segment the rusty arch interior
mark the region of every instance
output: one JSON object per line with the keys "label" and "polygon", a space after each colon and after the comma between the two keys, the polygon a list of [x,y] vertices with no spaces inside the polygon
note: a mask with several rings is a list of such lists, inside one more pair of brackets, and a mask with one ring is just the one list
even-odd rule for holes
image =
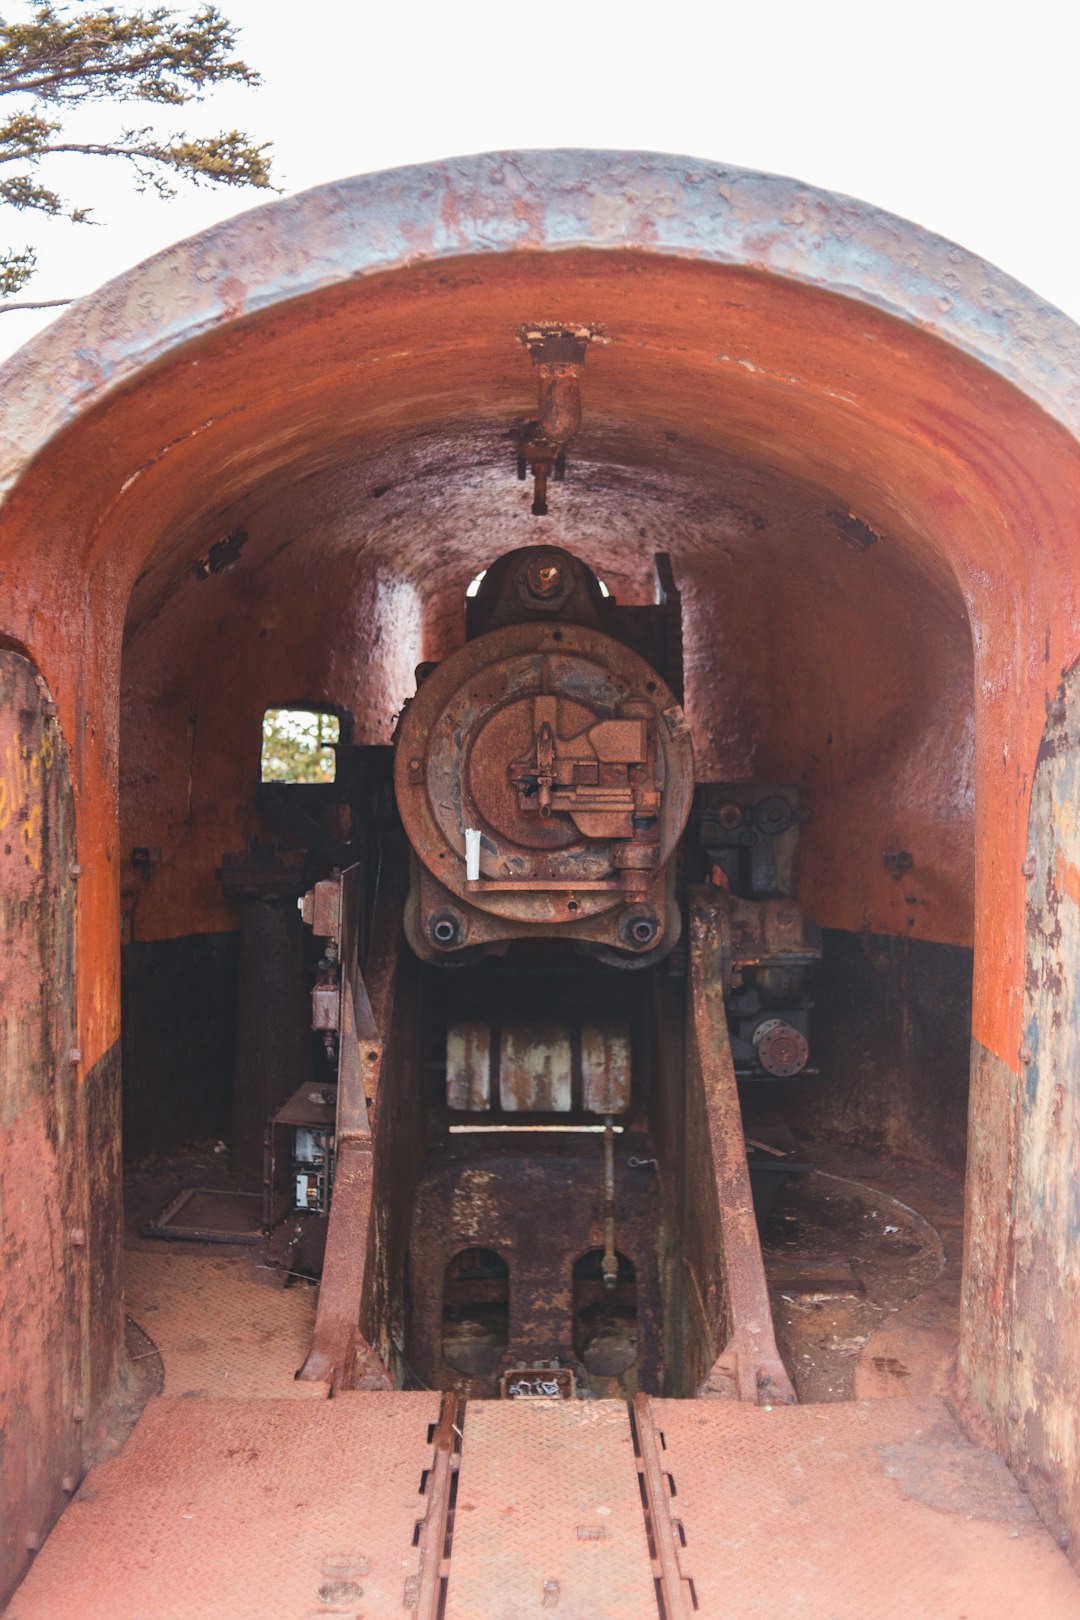
{"label": "rusty arch interior", "polygon": [[[121,936],[143,945],[226,935],[236,923],[214,874],[223,853],[255,834],[259,717],[270,704],[327,703],[350,711],[357,740],[385,741],[420,658],[440,658],[458,642],[466,583],[499,553],[542,535],[584,557],[623,601],[647,601],[653,552],[670,552],[687,602],[688,707],[703,775],[797,780],[811,791],[802,898],[862,983],[943,981],[962,1006],[960,1021],[932,1026],[948,1085],[924,1085],[928,1046],[877,1045],[893,1082],[869,1093],[836,1088],[833,1123],[884,1146],[954,1160],[964,1149],[963,1058],[970,1026],[973,1052],[963,1379],[1007,1451],[1038,1449],[1057,1511],[1073,1524],[1080,1507],[1066,1477],[1065,1351],[1048,1356],[1043,1417],[1020,1439],[1011,1420],[1013,1330],[1007,1229],[1025,1020],[1023,973],[1029,798],[1048,706],[1077,653],[1077,455],[1068,390],[1070,336],[1022,290],[918,232],[839,200],[706,166],[576,155],[462,163],[338,188],[258,212],[169,253],[71,314],[9,368],[8,494],[0,519],[6,634],[44,673],[70,743],[78,838],[78,1082],[108,1130],[115,1119]],[[532,406],[532,378],[515,333],[536,318],[601,323],[609,342],[590,351],[584,382],[585,423],[546,520],[531,518],[506,433]],[[102,1236],[92,1402],[104,1396],[120,1332],[115,1255]],[[1076,1317],[1065,1254],[1046,1250],[1047,1287],[1059,1290]],[[113,1167],[89,1148],[76,1168],[90,1190]],[[1058,350],[1059,373],[1031,361],[1031,331]],[[135,846],[162,851],[150,878],[130,862]],[[1028,1139],[1029,1156],[1070,1155],[1067,1143]],[[883,861],[901,849],[914,858],[904,882]],[[971,1025],[962,991],[974,949]]]}

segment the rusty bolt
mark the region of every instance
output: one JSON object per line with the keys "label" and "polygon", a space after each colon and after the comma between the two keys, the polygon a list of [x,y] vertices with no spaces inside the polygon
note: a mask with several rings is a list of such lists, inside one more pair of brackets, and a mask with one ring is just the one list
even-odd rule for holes
{"label": "rusty bolt", "polygon": [[83,870],[81,865],[76,862],[72,862],[69,868],[69,874],[72,879],[78,879],[82,876]]}
{"label": "rusty bolt", "polygon": [[444,907],[433,914],[429,923],[431,936],[436,945],[443,949],[449,949],[462,944],[466,932],[464,920],[453,908]]}
{"label": "rusty bolt", "polygon": [[1034,857],[1028,857],[1023,863],[1021,869],[1022,874],[1025,878],[1030,879],[1034,877],[1036,873],[1036,863]]}
{"label": "rusty bolt", "polygon": [[76,1047],[72,1047],[69,1051],[69,1062],[73,1065],[79,1065],[82,1061],[82,1050]]}
{"label": "rusty bolt", "polygon": [[659,920],[649,911],[632,911],[622,917],[619,926],[619,935],[623,944],[635,950],[644,950],[654,943],[660,932]]}
{"label": "rusty bolt", "polygon": [[1020,1063],[1023,1065],[1030,1065],[1033,1061],[1034,1055],[1030,1047],[1025,1045],[1020,1049],[1019,1056]]}
{"label": "rusty bolt", "polygon": [[535,596],[542,599],[550,598],[558,592],[562,583],[562,568],[558,561],[549,556],[536,559],[529,564],[526,575],[529,590]]}
{"label": "rusty bolt", "polygon": [[61,1487],[64,1493],[70,1495],[74,1494],[78,1487],[78,1477],[70,1472],[62,1476]]}
{"label": "rusty bolt", "polygon": [[86,1230],[81,1227],[76,1227],[71,1230],[70,1239],[72,1246],[78,1248],[85,1247],[87,1240]]}
{"label": "rusty bolt", "polygon": [[87,1415],[85,1406],[81,1405],[76,1405],[72,1410],[72,1421],[77,1424],[82,1424],[85,1420]]}

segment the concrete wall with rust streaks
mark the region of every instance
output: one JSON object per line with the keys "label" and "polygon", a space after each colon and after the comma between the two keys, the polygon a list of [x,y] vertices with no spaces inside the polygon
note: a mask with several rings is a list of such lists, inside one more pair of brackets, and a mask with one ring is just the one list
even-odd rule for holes
{"label": "concrete wall with rust streaks", "polygon": [[1007,1203],[978,1212],[994,1239],[982,1235],[974,1247],[967,1285],[976,1297],[986,1288],[986,1304],[968,1300],[981,1319],[979,1337],[968,1332],[964,1361],[994,1418],[998,1442],[1064,1545],[1080,1549],[1080,1017],[1080,676],[1075,668],[1067,674],[1051,707],[1035,768],[1029,834],[1024,1029],[1018,1076],[995,1072],[999,1098],[993,1121],[1001,1164],[995,1183],[1005,1176]]}
{"label": "concrete wall with rust streaks", "polygon": [[[1080,335],[1065,317],[961,249],[861,204],[788,181],[676,157],[573,152],[490,155],[351,180],[256,210],[170,249],[75,307],[4,367],[0,447],[0,636],[31,654],[52,688],[70,747],[79,859],[77,1044],[88,1067],[115,1049],[119,1029],[120,842],[185,798],[187,715],[203,703],[226,797],[221,819],[208,773],[193,829],[172,829],[188,870],[145,911],[162,938],[222,927],[204,857],[246,819],[235,802],[253,715],[286,675],[341,691],[370,665],[362,723],[381,726],[417,631],[433,657],[458,633],[447,595],[529,530],[505,434],[535,401],[517,330],[524,320],[602,322],[611,342],[588,357],[584,426],[544,533],[587,557],[623,593],[639,592],[652,550],[680,552],[688,573],[697,728],[708,757],[803,770],[802,735],[820,737],[807,873],[819,919],[835,928],[966,945],[974,915],[973,1065],[965,1377],[1002,1433],[1010,1406],[988,1302],[1008,1298],[1017,1333],[1043,1302],[1013,1283],[1013,1231],[995,1233],[1019,1169],[1053,1112],[1020,1103],[1020,1048],[1034,1041],[1024,976],[1027,843],[1034,760],[1061,671],[1080,655],[1080,575],[1074,538],[1080,497]],[[1080,1329],[1067,1313],[1032,1339],[1031,1393],[1056,1412],[1058,1370],[1080,1359]],[[191,571],[217,540],[249,524],[258,567],[198,582]],[[298,603],[327,580],[327,634],[349,644],[350,669],[328,680],[326,658],[310,651],[315,622]],[[1059,1218],[1033,1211],[1034,1260],[1051,1279],[1068,1274]],[[741,581],[753,582],[756,640],[710,636],[722,599],[736,620]],[[128,833],[118,823],[124,634],[130,647]],[[881,866],[884,827],[914,853],[919,887],[903,891]],[[878,538],[863,556],[832,554],[850,517]],[[1066,1456],[1047,1444],[1047,1497],[1067,1506]],[[741,730],[725,731],[740,668],[756,671]],[[349,578],[358,617],[384,625],[346,635],[338,597]],[[81,1193],[112,1208],[115,1174],[107,1162]],[[235,730],[215,694],[228,683],[231,650],[239,690]],[[108,1363],[118,1315],[108,1303],[94,1329]],[[15,950],[37,925],[32,911],[7,920]],[[1038,1002],[1039,1054],[1051,1043],[1054,1007]],[[319,538],[294,553],[292,533]]]}
{"label": "concrete wall with rust streaks", "polygon": [[119,1077],[116,1063],[88,1070],[76,1045],[76,920],[75,821],[66,744],[47,685],[25,657],[0,649],[0,939],[0,1227],[0,1607],[80,1477],[95,1412],[110,1389],[120,1337],[118,1259]]}

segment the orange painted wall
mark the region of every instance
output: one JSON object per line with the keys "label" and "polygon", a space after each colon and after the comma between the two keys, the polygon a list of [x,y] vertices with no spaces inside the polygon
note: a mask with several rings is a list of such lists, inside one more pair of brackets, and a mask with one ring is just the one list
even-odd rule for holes
{"label": "orange painted wall", "polygon": [[506,425],[531,407],[531,381],[513,336],[524,312],[572,308],[605,324],[614,341],[589,359],[585,428],[549,534],[617,574],[630,520],[650,551],[676,537],[685,515],[668,497],[694,467],[709,469],[693,500],[716,500],[726,467],[748,465],[759,481],[792,480],[851,510],[894,544],[947,597],[954,578],[973,618],[975,655],[977,941],[985,968],[976,981],[975,1033],[992,1051],[1016,1061],[1024,826],[1031,767],[1047,698],[1078,641],[1071,547],[1079,481],[1075,444],[1017,391],[938,341],[858,304],[751,272],[619,253],[513,256],[401,271],[238,322],[192,344],[79,420],[37,458],[4,509],[1,536],[8,634],[38,656],[56,692],[75,757],[77,805],[88,870],[80,912],[82,1041],[92,1057],[116,1038],[118,705],[120,636],[132,586],[142,613],[257,501],[265,508],[323,480],[345,531],[421,589],[439,590],[445,569],[463,583],[481,561],[519,541],[528,521],[507,455]]}
{"label": "orange painted wall", "polygon": [[[753,473],[734,464],[725,470],[715,516],[695,474],[701,512],[683,513],[655,541],[624,513],[625,534],[597,537],[605,580],[623,601],[648,601],[652,588],[651,542],[668,547],[684,592],[687,701],[700,779],[796,782],[807,790],[810,817],[804,842],[803,891],[808,911],[821,923],[970,945],[973,897],[973,664],[966,615],[957,592],[927,576],[889,536],[858,550],[817,492],[775,478],[755,491]],[[463,635],[463,582],[475,561],[459,544],[421,591],[395,572],[386,546],[372,556],[362,518],[322,512],[335,480],[312,480],[267,507],[254,500],[242,515],[247,541],[228,573],[204,578],[192,565],[134,626],[124,658],[121,727],[121,844],[126,938],[152,939],[232,927],[236,919],[214,876],[224,852],[267,832],[255,814],[260,720],[264,707],[291,702],[339,703],[353,716],[356,741],[387,741],[425,640],[445,650]],[[883,854],[903,847],[918,863],[902,885],[883,866]],[[651,520],[696,488],[688,479],[638,512]],[[130,852],[140,845],[162,849],[162,861],[147,878],[131,867]],[[482,532],[483,555],[505,544],[494,512]],[[541,541],[550,525],[530,517],[524,535]],[[429,630],[422,639],[421,607],[427,601]]]}

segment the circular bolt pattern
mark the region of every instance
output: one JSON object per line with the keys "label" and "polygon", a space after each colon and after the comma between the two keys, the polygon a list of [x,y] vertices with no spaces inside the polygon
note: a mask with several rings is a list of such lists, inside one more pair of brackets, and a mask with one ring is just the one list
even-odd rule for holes
{"label": "circular bolt pattern", "polygon": [[766,1072],[777,1077],[788,1077],[799,1073],[806,1065],[809,1055],[808,1041],[803,1033],[781,1019],[769,1019],[760,1024],[754,1032],[753,1039],[759,1063]]}

